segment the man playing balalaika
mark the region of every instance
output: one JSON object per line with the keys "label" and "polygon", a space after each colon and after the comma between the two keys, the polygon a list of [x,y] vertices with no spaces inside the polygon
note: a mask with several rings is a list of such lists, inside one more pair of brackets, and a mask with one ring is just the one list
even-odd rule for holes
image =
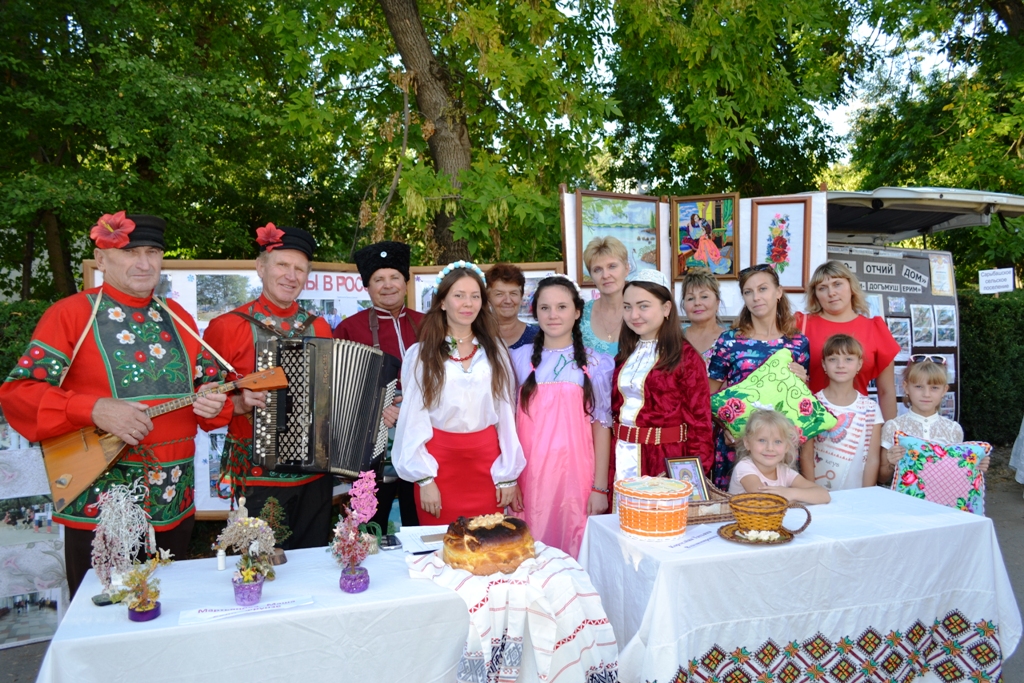
{"label": "man playing balalaika", "polygon": [[198,385],[223,379],[212,355],[201,346],[192,317],[174,301],[163,301],[152,296],[162,269],[165,221],[160,217],[120,213],[103,216],[91,232],[98,269],[103,273],[103,285],[60,300],[44,313],[23,356],[0,388],[0,405],[11,426],[34,443],[95,426],[128,443],[128,451],[110,470],[53,516],[65,526],[65,561],[72,597],[90,566],[91,544],[98,511],[97,496],[113,483],[129,483],[141,477],[150,489],[144,505],[157,532],[157,545],[184,559],[194,522],[194,440],[198,426],[210,431],[228,423],[232,407],[221,393],[195,398],[191,410],[177,410],[149,419],[146,407],[193,395]]}

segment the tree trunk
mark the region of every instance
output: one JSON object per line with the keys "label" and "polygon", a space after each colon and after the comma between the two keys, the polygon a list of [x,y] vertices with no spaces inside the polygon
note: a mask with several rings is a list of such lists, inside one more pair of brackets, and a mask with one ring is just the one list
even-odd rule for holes
{"label": "tree trunk", "polygon": [[[427,142],[437,174],[447,175],[456,188],[461,187],[457,175],[471,166],[471,149],[466,121],[448,90],[449,77],[445,68],[437,62],[422,24],[416,0],[378,0],[406,70],[415,74],[416,92],[416,103],[422,115],[434,124],[435,130]],[[465,240],[455,241],[450,227],[455,217],[443,211],[436,216],[434,223],[434,239],[439,248],[438,263],[444,263],[470,257]]]}
{"label": "tree trunk", "polygon": [[61,238],[61,231],[59,222],[52,210],[47,209],[42,212],[40,223],[44,230],[45,241],[49,257],[49,262],[53,278],[54,288],[60,296],[69,296],[77,291],[73,274],[70,268],[70,258]]}
{"label": "tree trunk", "polygon": [[34,259],[34,238],[35,232],[34,228],[30,228],[26,236],[26,240],[22,266],[21,300],[25,301],[29,300],[31,296],[32,267]]}
{"label": "tree trunk", "polygon": [[1019,0],[990,0],[990,5],[1004,24],[1010,37],[1017,39],[1020,37],[1022,29],[1024,29],[1024,4]]}

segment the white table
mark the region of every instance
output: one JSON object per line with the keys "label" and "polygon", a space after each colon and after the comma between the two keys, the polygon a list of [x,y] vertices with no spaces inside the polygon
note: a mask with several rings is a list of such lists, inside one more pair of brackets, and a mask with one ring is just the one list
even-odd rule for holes
{"label": "white table", "polygon": [[[764,548],[730,543],[716,536],[719,524],[690,526],[681,540],[661,544],[629,539],[619,531],[617,515],[590,517],[579,559],[599,592],[621,648],[619,668],[621,681],[672,681],[682,670],[681,681],[726,680],[737,667],[754,682],[767,670],[776,674],[772,681],[789,680],[784,672],[806,672],[818,666],[827,682],[840,681],[845,670],[858,682],[888,680],[887,665],[899,675],[926,662],[929,668],[923,680],[934,680],[939,666],[998,673],[1002,659],[1011,655],[1021,636],[1021,619],[990,520],[875,487],[834,493],[831,504],[811,507],[813,523],[791,543]],[[795,529],[804,519],[802,511],[790,511],[785,525]],[[854,675],[864,665],[877,671],[867,678]],[[942,641],[956,649],[952,656],[943,652]]]}
{"label": "white table", "polygon": [[411,580],[402,551],[383,552],[368,558],[364,564],[371,577],[368,591],[350,596],[338,588],[340,570],[325,549],[287,551],[288,562],[277,568],[277,580],[265,584],[261,602],[312,595],[313,604],[280,611],[236,617],[192,626],[178,626],[179,613],[188,610],[234,606],[231,576],[235,559],[228,557],[228,571],[217,572],[215,559],[184,561],[159,569],[162,615],[150,623],[130,623],[124,605],[95,607],[89,599],[100,591],[96,576],[90,570],[51,642],[36,683],[111,683],[120,681],[228,683],[234,681],[280,681],[310,683],[318,681],[453,681],[470,622],[466,607],[459,595],[427,581]]}

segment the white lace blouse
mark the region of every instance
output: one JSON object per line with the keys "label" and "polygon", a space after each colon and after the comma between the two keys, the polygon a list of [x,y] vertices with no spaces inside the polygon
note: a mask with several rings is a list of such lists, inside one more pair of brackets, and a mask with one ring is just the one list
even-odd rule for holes
{"label": "white lace blouse", "polygon": [[894,446],[896,431],[900,431],[908,435],[941,445],[946,445],[964,442],[964,432],[959,424],[937,413],[929,417],[923,417],[912,411],[908,412],[884,423],[881,435],[881,448],[890,449]]}
{"label": "white lace blouse", "polygon": [[[422,386],[422,364],[420,358],[420,346],[417,342],[409,348],[402,366],[403,399],[392,452],[393,464],[399,476],[408,481],[416,481],[438,475],[437,460],[427,451],[426,444],[433,436],[434,429],[457,433],[474,433],[494,425],[497,429],[500,453],[490,469],[494,484],[516,480],[527,464],[515,428],[515,406],[506,399],[494,396],[491,390],[491,365],[484,349],[479,346],[467,372],[460,363],[445,361],[445,381],[439,401],[429,409],[424,406]],[[512,383],[516,381],[507,359],[503,357]]]}

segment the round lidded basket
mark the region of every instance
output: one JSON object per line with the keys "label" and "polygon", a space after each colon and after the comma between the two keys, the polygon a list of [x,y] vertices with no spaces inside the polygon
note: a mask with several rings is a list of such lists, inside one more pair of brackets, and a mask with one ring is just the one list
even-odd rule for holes
{"label": "round lidded basket", "polygon": [[691,483],[659,477],[644,477],[622,479],[614,484],[621,531],[626,535],[643,540],[664,540],[678,537],[685,533],[689,498],[694,487]]}
{"label": "round lidded basket", "polygon": [[811,518],[810,513],[803,504],[796,502],[792,503],[785,498],[776,494],[758,493],[735,494],[730,500],[730,507],[739,528],[744,531],[753,530],[777,531],[781,529],[784,516],[789,508],[801,508],[807,515],[807,519],[803,526],[792,532],[797,533],[802,531],[809,525]]}

